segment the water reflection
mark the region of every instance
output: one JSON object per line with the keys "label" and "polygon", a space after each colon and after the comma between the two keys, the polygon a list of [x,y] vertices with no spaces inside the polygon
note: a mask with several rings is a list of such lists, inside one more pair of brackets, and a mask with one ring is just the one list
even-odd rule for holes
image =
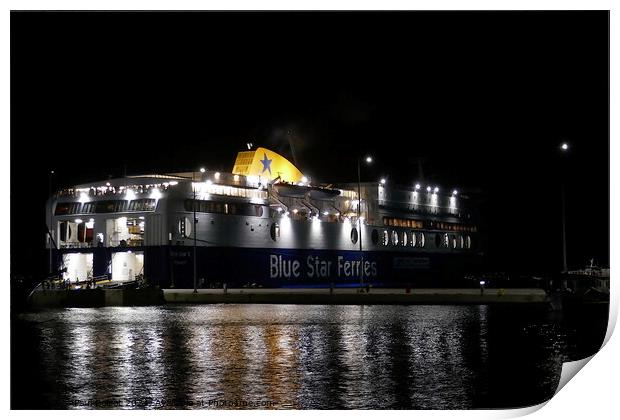
{"label": "water reflection", "polygon": [[211,305],[137,308],[69,309],[21,315],[13,324],[12,349],[21,348],[23,353],[13,351],[13,363],[28,359],[22,366],[30,380],[13,379],[14,403],[15,407],[82,408],[455,408],[515,406],[538,403],[553,395],[566,349],[575,348],[565,324],[550,319],[544,314],[516,313],[485,306],[308,306],[282,305]]}

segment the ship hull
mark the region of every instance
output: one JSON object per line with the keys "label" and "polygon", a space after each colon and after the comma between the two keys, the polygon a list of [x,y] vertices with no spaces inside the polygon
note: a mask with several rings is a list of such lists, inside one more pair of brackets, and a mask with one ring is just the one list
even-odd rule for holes
{"label": "ship hull", "polygon": [[[480,257],[470,254],[446,254],[423,252],[364,251],[363,255],[358,251],[267,248],[211,247],[197,246],[196,275],[198,288],[224,287],[260,287],[275,288],[314,287],[354,287],[370,285],[374,287],[432,287],[465,286],[463,276],[476,271],[480,261]],[[194,288],[194,248],[190,246],[148,246],[130,249],[116,248],[99,248],[77,251],[84,254],[92,254],[93,276],[98,277],[112,276],[112,272],[123,268],[114,268],[118,261],[122,260],[119,255],[130,253],[143,256],[144,265],[142,271],[149,284],[162,288]],[[60,254],[75,253],[77,250],[64,250],[57,254],[59,262],[64,257]]]}

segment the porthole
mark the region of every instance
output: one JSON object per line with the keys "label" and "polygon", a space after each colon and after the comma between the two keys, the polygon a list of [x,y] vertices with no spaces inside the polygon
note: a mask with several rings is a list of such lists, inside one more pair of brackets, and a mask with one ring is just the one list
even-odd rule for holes
{"label": "porthole", "polygon": [[371,234],[371,239],[373,244],[376,245],[378,244],[379,239],[379,235],[377,229],[373,229],[372,233]]}
{"label": "porthole", "polygon": [[424,248],[425,246],[425,235],[424,233],[420,233],[418,239],[418,245],[420,248]]}
{"label": "porthole", "polygon": [[410,237],[411,235],[410,246],[415,247],[417,245],[416,236],[417,236],[415,232],[412,231]]}
{"label": "porthole", "polygon": [[273,222],[270,228],[270,235],[273,241],[276,241],[280,236],[280,228],[278,224]]}
{"label": "porthole", "polygon": [[396,231],[392,231],[391,238],[391,242],[393,246],[399,245],[398,244],[399,242],[398,237],[398,233]]}
{"label": "porthole", "polygon": [[406,247],[408,244],[408,237],[406,232],[403,232],[402,235],[402,240],[401,242],[402,246]]}
{"label": "porthole", "polygon": [[389,243],[389,234],[387,230],[384,230],[383,233],[383,238],[382,245],[387,246]]}
{"label": "porthole", "polygon": [[358,240],[358,232],[356,228],[355,227],[351,229],[351,240],[353,244],[356,244]]}

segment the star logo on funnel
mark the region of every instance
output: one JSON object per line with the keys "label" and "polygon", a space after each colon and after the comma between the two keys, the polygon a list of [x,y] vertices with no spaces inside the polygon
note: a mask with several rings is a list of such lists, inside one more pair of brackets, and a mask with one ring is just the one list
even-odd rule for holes
{"label": "star logo on funnel", "polygon": [[260,161],[263,165],[263,169],[262,172],[266,171],[264,170],[269,170],[270,176],[271,174],[271,170],[270,166],[272,161],[272,159],[268,159],[268,158],[265,152],[264,155],[264,159]]}

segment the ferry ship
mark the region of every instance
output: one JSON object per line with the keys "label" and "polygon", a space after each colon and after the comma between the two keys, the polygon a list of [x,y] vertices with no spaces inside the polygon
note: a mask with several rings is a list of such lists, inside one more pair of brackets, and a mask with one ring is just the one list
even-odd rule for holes
{"label": "ferry ship", "polygon": [[479,263],[482,251],[476,208],[464,194],[454,190],[445,191],[436,185],[415,184],[409,187],[395,187],[382,180],[377,182],[316,184],[283,156],[265,148],[239,152],[230,173],[201,170],[193,172],[131,176],[78,185],[55,192],[47,203],[48,246],[52,271],[60,272],[65,284],[76,286],[96,279],[119,284],[139,280],[149,285],[162,288],[257,287],[404,287],[453,285]]}

